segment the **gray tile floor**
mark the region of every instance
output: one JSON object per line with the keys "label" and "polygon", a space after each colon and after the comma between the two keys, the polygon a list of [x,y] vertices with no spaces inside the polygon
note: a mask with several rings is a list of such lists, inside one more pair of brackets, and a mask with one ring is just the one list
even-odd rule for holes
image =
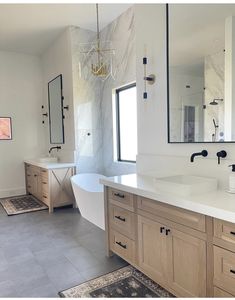
{"label": "gray tile floor", "polygon": [[58,297],[58,292],[119,268],[127,264],[123,260],[116,256],[109,258],[105,258],[105,239],[103,231],[89,222],[82,218],[76,209],[69,208],[57,209],[53,214],[49,214],[48,211],[42,211],[8,217],[0,204],[0,297]]}

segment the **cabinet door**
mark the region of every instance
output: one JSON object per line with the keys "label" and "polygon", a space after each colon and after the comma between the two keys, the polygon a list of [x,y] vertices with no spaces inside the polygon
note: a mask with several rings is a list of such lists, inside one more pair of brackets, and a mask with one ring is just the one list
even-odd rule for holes
{"label": "cabinet door", "polygon": [[59,207],[65,205],[73,204],[74,200],[73,194],[71,186],[70,178],[73,174],[73,169],[71,168],[63,168],[61,169],[56,169],[50,170],[50,181],[49,185],[50,185],[51,198],[52,206],[55,207]]}
{"label": "cabinet door", "polygon": [[141,216],[138,216],[138,241],[139,245],[138,249],[139,253],[138,252],[139,265],[145,273],[158,283],[162,284],[166,283],[167,279],[167,259],[168,253],[166,240],[167,238],[164,232],[161,233],[161,227],[165,226],[161,224]]}
{"label": "cabinet door", "polygon": [[31,166],[27,164],[25,166],[25,170],[26,186],[26,192],[30,194],[34,193],[33,192],[33,177],[32,166]]}
{"label": "cabinet door", "polygon": [[170,254],[168,258],[171,284],[171,287],[176,291],[178,296],[187,297],[206,297],[206,242],[194,237],[171,228],[168,236],[170,243],[169,245],[171,249]]}
{"label": "cabinet door", "polygon": [[31,180],[32,186],[32,195],[34,195],[37,199],[41,200],[41,182],[40,169],[36,167],[32,167],[32,182]]}

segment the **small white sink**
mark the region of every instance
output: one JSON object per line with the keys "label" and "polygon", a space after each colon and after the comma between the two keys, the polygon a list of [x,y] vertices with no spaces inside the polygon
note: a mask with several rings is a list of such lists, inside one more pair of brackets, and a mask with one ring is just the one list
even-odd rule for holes
{"label": "small white sink", "polygon": [[41,163],[54,163],[58,162],[58,161],[57,157],[43,157],[45,158],[40,158],[37,160]]}
{"label": "small white sink", "polygon": [[196,195],[216,190],[217,188],[217,179],[215,178],[202,177],[198,176],[186,175],[175,175],[177,176],[172,176],[160,178],[157,178],[155,181],[157,190],[164,192],[173,193],[182,196]]}

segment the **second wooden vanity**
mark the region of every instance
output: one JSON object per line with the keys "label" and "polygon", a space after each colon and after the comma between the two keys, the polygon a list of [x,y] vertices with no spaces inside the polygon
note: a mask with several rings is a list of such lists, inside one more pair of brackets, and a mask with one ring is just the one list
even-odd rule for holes
{"label": "second wooden vanity", "polygon": [[29,163],[25,163],[26,190],[27,193],[32,195],[46,204],[49,208],[49,212],[53,212],[54,208],[67,205],[74,204],[74,197],[72,191],[70,180],[70,177],[75,174],[75,167],[71,164],[66,166],[46,168],[44,167]]}
{"label": "second wooden vanity", "polygon": [[106,227],[107,245],[108,255],[115,253],[121,257],[178,297],[235,297],[235,224],[163,203],[114,188],[105,186]]}

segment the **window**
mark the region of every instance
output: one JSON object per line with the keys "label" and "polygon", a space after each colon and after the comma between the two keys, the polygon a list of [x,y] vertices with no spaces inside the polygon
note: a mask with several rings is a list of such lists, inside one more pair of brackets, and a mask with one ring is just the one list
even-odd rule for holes
{"label": "window", "polygon": [[116,90],[116,122],[117,138],[116,136],[117,142],[117,160],[120,161],[132,162],[136,162],[137,146],[137,109],[136,88],[136,84],[132,84],[127,86],[120,88]]}

